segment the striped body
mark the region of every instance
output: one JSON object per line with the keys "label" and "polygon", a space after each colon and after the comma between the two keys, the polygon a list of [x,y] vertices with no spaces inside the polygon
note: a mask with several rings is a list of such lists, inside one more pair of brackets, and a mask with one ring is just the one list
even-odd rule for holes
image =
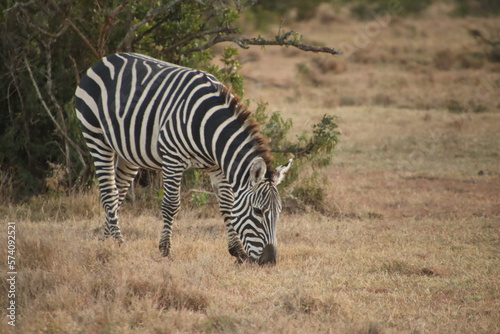
{"label": "striped body", "polygon": [[159,248],[165,257],[169,254],[172,221],[179,209],[179,188],[182,172],[191,167],[203,169],[209,173],[213,187],[219,199],[221,213],[225,221],[230,253],[241,260],[247,259],[262,260],[269,253],[275,253],[276,236],[275,231],[281,205],[276,185],[290,165],[279,167],[273,172],[269,170],[268,151],[248,112],[228,90],[212,76],[203,72],[178,66],[136,54],[115,54],[104,58],[90,69],[82,79],[76,91],[76,109],[86,143],[94,159],[102,203],[106,213],[105,234],[122,240],[118,222],[118,210],[123,201],[129,187],[139,168],[162,170],[164,193],[162,212],[164,224]]}

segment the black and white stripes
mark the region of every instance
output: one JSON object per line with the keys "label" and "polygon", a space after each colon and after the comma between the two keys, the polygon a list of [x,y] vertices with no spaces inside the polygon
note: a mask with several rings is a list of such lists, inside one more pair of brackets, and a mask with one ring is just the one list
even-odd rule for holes
{"label": "black and white stripes", "polygon": [[105,234],[122,240],[118,220],[118,210],[132,181],[140,168],[162,170],[164,193],[162,204],[163,229],[159,248],[165,257],[169,254],[172,221],[179,210],[179,186],[183,171],[191,167],[205,169],[209,174],[220,203],[220,210],[226,224],[229,251],[241,261],[249,257],[262,263],[275,261],[276,227],[281,206],[276,186],[290,166],[290,162],[271,171],[269,167],[269,152],[249,113],[227,89],[210,74],[178,66],[137,54],[114,54],[103,59],[86,72],[76,91],[76,107],[84,138],[94,159],[102,204],[106,213]]}

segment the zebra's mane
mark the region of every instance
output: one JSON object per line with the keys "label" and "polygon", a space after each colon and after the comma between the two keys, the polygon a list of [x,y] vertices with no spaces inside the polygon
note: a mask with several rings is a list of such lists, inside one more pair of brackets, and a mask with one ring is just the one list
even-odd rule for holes
{"label": "zebra's mane", "polygon": [[256,151],[259,156],[263,158],[267,168],[267,178],[273,171],[271,164],[272,159],[267,139],[260,133],[260,125],[252,115],[252,111],[249,110],[247,105],[242,103],[239,97],[233,93],[230,89],[223,85],[221,85],[220,92],[221,97],[226,99],[230,109],[237,117],[238,122],[240,122],[242,126],[246,127],[246,131],[253,139],[254,144],[256,147]]}

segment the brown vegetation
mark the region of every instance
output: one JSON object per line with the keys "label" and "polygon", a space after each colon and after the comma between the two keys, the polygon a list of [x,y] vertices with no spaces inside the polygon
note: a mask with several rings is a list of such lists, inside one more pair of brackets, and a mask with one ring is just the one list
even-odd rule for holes
{"label": "brown vegetation", "polygon": [[[274,268],[235,264],[227,251],[223,224],[213,205],[194,208],[184,207],[173,231],[173,259],[160,258],[157,246],[161,225],[157,198],[125,205],[121,217],[125,242],[121,247],[110,241],[100,241],[103,217],[96,191],[64,197],[35,198],[24,204],[6,204],[0,208],[0,216],[17,222],[18,294],[18,333],[26,333],[428,333],[500,333],[499,245],[500,239],[500,159],[499,64],[485,60],[480,67],[463,67],[457,60],[463,51],[481,48],[466,34],[466,28],[488,29],[498,23],[492,19],[452,19],[432,8],[423,19],[395,19],[375,37],[369,47],[334,61],[274,49],[254,50],[256,62],[246,64],[243,70],[248,78],[246,96],[267,101],[271,108],[293,118],[297,134],[328,113],[338,114],[343,136],[332,165],[318,173],[320,181],[328,186],[321,196],[331,210],[308,210],[297,214],[283,213],[279,227],[278,263]],[[352,37],[360,22],[331,14],[293,28],[333,46]],[[471,100],[485,107],[480,113],[466,108],[460,113],[447,109],[451,98],[466,106]],[[313,80],[297,80],[297,64],[305,64]],[[6,305],[6,280],[0,284],[0,304]],[[2,306],[0,332],[10,332]],[[0,257],[5,259],[7,250],[2,242]],[[450,68],[441,68],[451,60]]]}

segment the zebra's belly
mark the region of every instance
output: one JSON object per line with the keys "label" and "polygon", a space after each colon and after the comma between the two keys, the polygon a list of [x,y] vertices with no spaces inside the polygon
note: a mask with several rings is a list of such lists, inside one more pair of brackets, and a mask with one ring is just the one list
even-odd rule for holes
{"label": "zebra's belly", "polygon": [[[154,170],[161,170],[162,166],[161,157],[157,154],[150,155],[145,152],[138,152],[139,155],[132,154],[129,152],[125,152],[121,150],[115,150],[117,154],[118,154],[120,158],[135,166],[137,166],[145,169]],[[148,149],[148,153],[152,153],[149,151]]]}

